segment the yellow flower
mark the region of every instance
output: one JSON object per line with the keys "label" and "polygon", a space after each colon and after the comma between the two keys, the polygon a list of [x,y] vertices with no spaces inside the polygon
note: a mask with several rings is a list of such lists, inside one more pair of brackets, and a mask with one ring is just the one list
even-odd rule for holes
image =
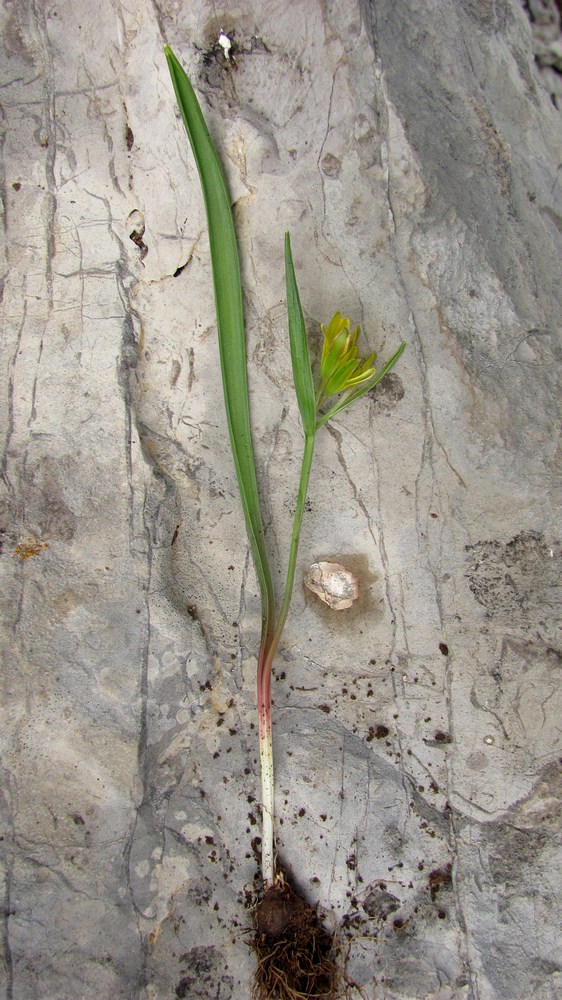
{"label": "yellow flower", "polygon": [[374,361],[376,354],[372,354],[364,362],[358,358],[357,340],[360,334],[359,325],[351,332],[349,319],[336,312],[327,327],[322,325],[324,340],[321,362],[320,383],[317,395],[317,407],[328,397],[356,387],[369,380],[375,373]]}

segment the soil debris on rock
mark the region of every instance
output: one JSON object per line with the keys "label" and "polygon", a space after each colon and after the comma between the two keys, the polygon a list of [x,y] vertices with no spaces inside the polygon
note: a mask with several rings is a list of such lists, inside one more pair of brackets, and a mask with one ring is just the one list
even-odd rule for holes
{"label": "soil debris on rock", "polygon": [[322,924],[316,911],[279,876],[274,885],[268,889],[255,910],[255,937],[251,943],[258,961],[254,982],[254,1000],[335,1000],[340,994],[340,977],[335,955],[334,937]]}

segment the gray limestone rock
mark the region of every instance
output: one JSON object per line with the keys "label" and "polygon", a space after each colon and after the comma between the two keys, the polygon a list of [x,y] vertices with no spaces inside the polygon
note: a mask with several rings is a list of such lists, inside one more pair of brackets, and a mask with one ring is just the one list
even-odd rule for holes
{"label": "gray limestone rock", "polygon": [[[166,69],[162,45],[169,42],[190,73],[228,172],[242,256],[255,439],[271,554],[282,581],[302,443],[287,346],[282,253],[283,231],[289,229],[312,348],[336,308],[363,326],[364,347],[385,360],[404,338],[408,348],[386,382],[324,430],[319,438],[301,544],[296,594],[275,669],[274,706],[280,853],[299,887],[339,930],[351,997],[372,1000],[551,1000],[562,995],[560,920],[561,680],[560,343],[562,229],[559,12],[555,4],[503,0],[235,2],[156,0],[151,4],[23,1],[2,5],[1,105],[2,253],[2,727],[3,921],[0,996],[9,1000],[224,1000],[248,996],[253,963],[246,943],[259,857],[259,803],[254,679],[260,611],[227,439],[219,375],[208,241],[199,184]],[[319,561],[342,563],[359,579],[360,597],[347,612],[326,608],[301,585],[308,566]]]}

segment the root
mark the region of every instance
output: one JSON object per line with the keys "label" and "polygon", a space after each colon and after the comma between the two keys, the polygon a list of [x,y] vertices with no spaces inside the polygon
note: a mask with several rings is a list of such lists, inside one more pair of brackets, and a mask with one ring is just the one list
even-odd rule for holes
{"label": "root", "polygon": [[340,976],[336,961],[333,936],[320,924],[316,910],[279,878],[274,886],[268,890],[255,910],[256,936],[251,943],[258,961],[254,982],[254,1000],[335,1000],[340,993]]}

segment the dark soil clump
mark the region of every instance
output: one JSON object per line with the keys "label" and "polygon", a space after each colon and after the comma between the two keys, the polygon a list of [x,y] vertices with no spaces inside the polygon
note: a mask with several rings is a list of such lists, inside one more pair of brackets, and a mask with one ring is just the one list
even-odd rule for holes
{"label": "dark soil clump", "polygon": [[335,957],[334,937],[322,925],[315,910],[285,882],[280,877],[274,886],[268,889],[255,911],[255,923],[256,935],[252,943],[258,961],[254,985],[254,1000],[333,1000],[339,995],[339,972]]}

